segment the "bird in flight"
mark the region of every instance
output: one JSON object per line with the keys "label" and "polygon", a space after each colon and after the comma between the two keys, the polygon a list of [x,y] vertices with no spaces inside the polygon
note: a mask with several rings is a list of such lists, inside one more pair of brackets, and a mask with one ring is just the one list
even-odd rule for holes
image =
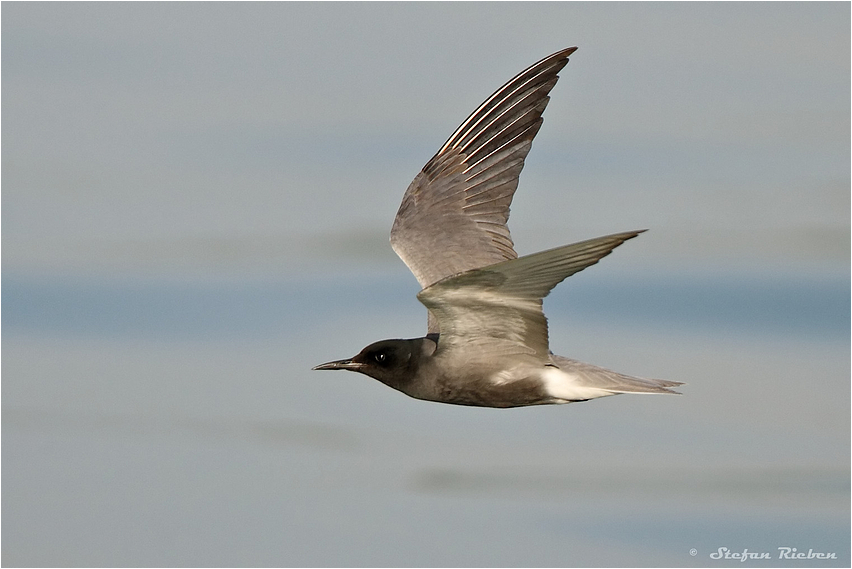
{"label": "bird in flight", "polygon": [[362,373],[412,397],[435,402],[499,408],[575,402],[624,393],[678,393],[670,389],[681,382],[633,377],[551,353],[549,346],[547,322],[542,309],[542,300],[562,280],[592,265],[643,230],[620,233],[580,242],[518,258],[507,225],[509,210],[526,157],[541,126],[550,92],[576,46],[554,53],[526,69],[495,92],[468,117],[413,180],[404,195],[390,234],[391,245],[423,287],[416,297],[428,309],[427,336],[419,338],[386,340],[373,343],[351,358],[317,365],[313,370],[347,370]]}

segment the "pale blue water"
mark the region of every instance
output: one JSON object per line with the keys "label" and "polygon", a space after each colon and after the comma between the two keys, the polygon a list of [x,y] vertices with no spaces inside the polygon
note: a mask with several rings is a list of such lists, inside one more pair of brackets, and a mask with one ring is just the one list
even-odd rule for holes
{"label": "pale blue water", "polygon": [[[353,309],[352,300],[358,301],[358,310],[379,311],[384,306],[402,306],[403,311],[421,306],[411,297],[418,289],[411,276],[402,271],[382,272],[378,276],[357,275],[339,283],[320,278],[272,282],[230,282],[94,281],[75,276],[50,279],[4,275],[3,286],[4,311],[3,325],[6,332],[93,336],[195,339],[238,338],[260,338],[290,333],[294,321],[303,326],[320,326],[322,314]],[[849,340],[849,275],[831,273],[820,276],[710,276],[628,277],[610,280],[588,277],[558,291],[547,301],[549,311],[571,318],[615,319],[629,325],[652,326],[706,333],[748,333],[777,338],[796,336],[829,341]],[[571,298],[582,298],[582,302],[571,302]]]}
{"label": "pale blue water", "polygon": [[[282,281],[100,280],[3,275],[3,411],[4,519],[4,564],[130,565],[285,565],[474,566],[621,565],[660,566],[740,564],[708,557],[719,548],[772,553],[772,560],[748,565],[841,566],[849,565],[849,276],[679,277],[585,275],[561,285],[546,303],[555,351],[627,371],[687,381],[682,397],[619,397],[573,405],[503,411],[446,406],[412,400],[360,375],[308,371],[316,363],[350,355],[377,338],[418,335],[423,324],[413,279],[402,271],[336,278],[317,275]],[[778,547],[836,553],[835,561],[778,561]]]}

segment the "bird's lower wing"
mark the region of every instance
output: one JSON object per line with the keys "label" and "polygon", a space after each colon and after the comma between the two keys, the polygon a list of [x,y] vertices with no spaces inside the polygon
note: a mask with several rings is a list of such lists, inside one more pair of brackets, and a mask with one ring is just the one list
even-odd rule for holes
{"label": "bird's lower wing", "polygon": [[550,356],[548,340],[547,323],[542,311],[542,299],[562,280],[596,263],[619,245],[636,236],[643,231],[630,231],[589,240],[506,261],[446,278],[421,291],[417,297],[437,320],[440,327],[439,351],[464,351],[482,358],[522,357],[532,363],[546,363]]}

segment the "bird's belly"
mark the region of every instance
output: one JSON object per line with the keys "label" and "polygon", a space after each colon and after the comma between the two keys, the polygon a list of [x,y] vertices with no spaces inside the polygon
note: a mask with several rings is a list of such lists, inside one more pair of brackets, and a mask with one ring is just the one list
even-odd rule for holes
{"label": "bird's belly", "polygon": [[479,378],[469,378],[463,381],[447,380],[440,382],[439,400],[449,403],[503,408],[547,404],[561,404],[592,399],[612,395],[611,391],[582,384],[576,375],[553,366],[546,366],[541,369],[518,368],[500,370]]}
{"label": "bird's belly", "polygon": [[557,403],[544,389],[541,381],[534,377],[523,378],[505,382],[495,382],[489,377],[485,376],[478,378],[468,377],[464,379],[449,377],[441,378],[434,386],[434,390],[420,398],[461,405],[504,408]]}

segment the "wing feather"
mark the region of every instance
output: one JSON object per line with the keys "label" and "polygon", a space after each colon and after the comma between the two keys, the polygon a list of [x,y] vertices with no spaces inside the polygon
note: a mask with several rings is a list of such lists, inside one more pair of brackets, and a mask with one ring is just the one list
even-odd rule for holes
{"label": "wing feather", "polygon": [[[558,74],[576,48],[568,48],[545,58],[516,76],[493,94],[465,120],[411,183],[404,196],[391,231],[391,244],[424,289],[447,277],[517,257],[507,225],[511,201],[532,142],[542,123],[541,116],[549,101],[549,93],[558,80]],[[429,332],[438,332],[434,318],[430,318]]]}
{"label": "wing feather", "polygon": [[548,362],[550,357],[547,322],[542,310],[542,300],[562,280],[596,263],[619,245],[636,236],[643,231],[632,231],[597,238],[506,261],[446,278],[421,291],[418,298],[436,319],[440,330],[438,350],[445,354],[458,351],[471,358],[473,354],[485,364],[511,357],[515,363],[525,362],[540,365]]}

